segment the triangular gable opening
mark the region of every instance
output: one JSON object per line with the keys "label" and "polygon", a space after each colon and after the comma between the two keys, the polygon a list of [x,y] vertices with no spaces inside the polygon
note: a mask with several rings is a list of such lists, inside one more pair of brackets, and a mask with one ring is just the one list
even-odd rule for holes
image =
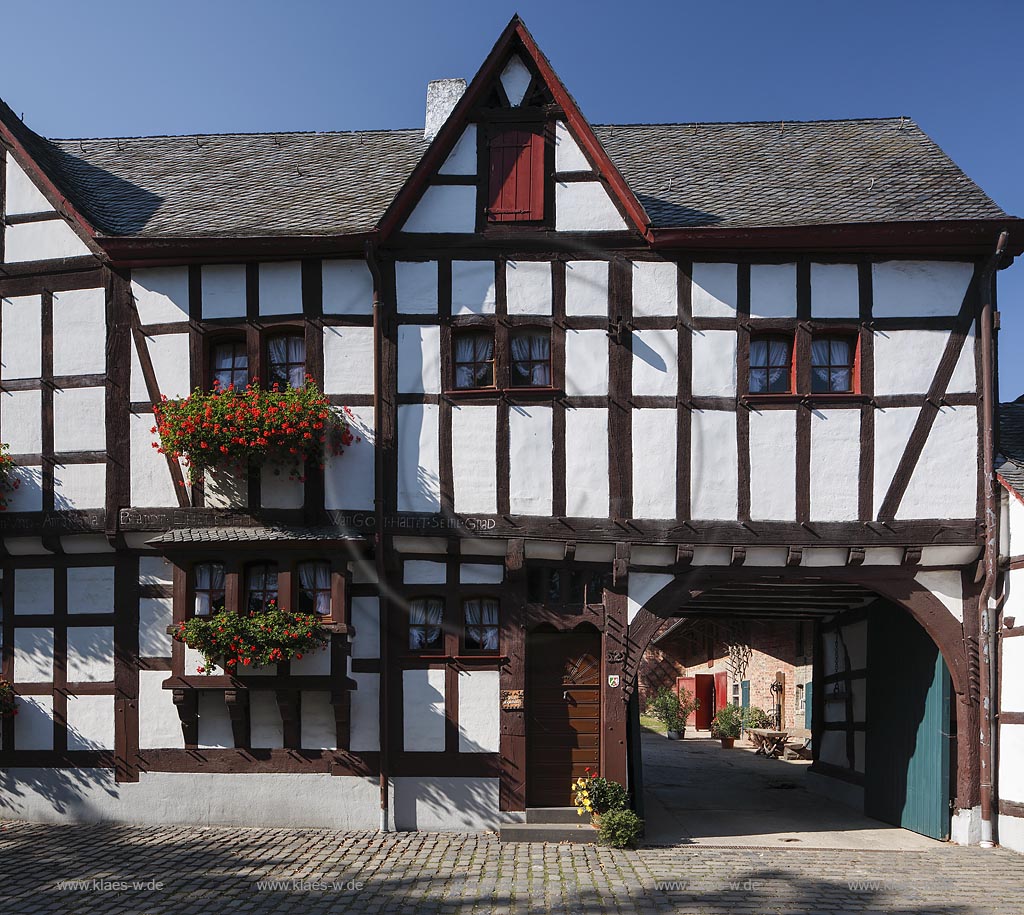
{"label": "triangular gable opening", "polygon": [[607,155],[580,110],[518,17],[512,19],[378,226],[384,239],[396,232],[431,234],[487,232],[499,225],[503,232],[515,227],[572,232],[630,232],[646,235],[649,224],[647,214]]}

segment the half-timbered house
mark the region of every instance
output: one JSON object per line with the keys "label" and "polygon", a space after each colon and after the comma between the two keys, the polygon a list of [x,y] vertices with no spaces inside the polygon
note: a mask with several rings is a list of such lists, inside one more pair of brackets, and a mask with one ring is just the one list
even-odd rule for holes
{"label": "half-timbered house", "polygon": [[[1024,234],[909,118],[799,122],[591,126],[519,19],[513,19],[472,80],[431,83],[425,130],[45,140],[0,106],[0,439],[10,447],[21,483],[1,520],[3,672],[20,694],[20,714],[2,725],[2,813],[25,817],[403,828],[475,828],[524,819],[527,808],[565,805],[571,778],[589,765],[639,791],[643,775],[635,746],[636,670],[645,646],[667,617],[783,618],[815,622],[814,771],[819,786],[898,823],[907,797],[928,811],[925,832],[987,841],[994,818],[993,683],[984,655],[997,569],[992,460],[994,273],[1020,251]],[[288,380],[308,374],[351,419],[357,440],[300,480],[269,466],[189,484],[179,463],[154,449],[152,405],[219,381]],[[285,607],[315,607],[332,635],[329,649],[270,670],[200,675],[195,654],[168,634],[169,625],[220,606],[239,611],[272,595]]]}

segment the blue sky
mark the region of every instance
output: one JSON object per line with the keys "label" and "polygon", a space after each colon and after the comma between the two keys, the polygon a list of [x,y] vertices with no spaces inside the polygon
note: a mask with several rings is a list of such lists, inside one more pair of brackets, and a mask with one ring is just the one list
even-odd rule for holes
{"label": "blue sky", "polygon": [[[1024,6],[1017,0],[862,0],[856,3],[792,0],[614,3],[598,0],[506,4],[489,0],[414,2],[179,0],[51,0],[7,8],[0,95],[38,132],[55,137],[284,130],[334,130],[421,125],[426,84],[431,78],[472,75],[512,14],[518,10],[589,119],[594,123],[781,120],[910,115],[1008,212],[1024,216],[1024,186],[1020,165],[1024,134],[1020,59]],[[1024,265],[1000,273],[1002,399],[1024,394],[1024,359],[1017,357],[1024,338]]]}

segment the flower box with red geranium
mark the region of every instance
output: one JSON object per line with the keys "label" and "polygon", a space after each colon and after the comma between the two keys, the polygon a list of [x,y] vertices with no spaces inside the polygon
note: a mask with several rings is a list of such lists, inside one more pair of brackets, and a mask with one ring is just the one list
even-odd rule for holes
{"label": "flower box with red geranium", "polygon": [[350,410],[336,411],[308,375],[304,386],[265,390],[253,383],[243,389],[215,387],[211,392],[196,390],[187,397],[162,401],[154,407],[156,423],[152,431],[159,435],[158,451],[186,461],[191,482],[196,483],[207,469],[230,468],[243,471],[253,463],[276,463],[291,467],[297,475],[305,461],[312,460],[322,467],[326,447],[337,453],[354,440],[347,420]]}
{"label": "flower box with red geranium", "polygon": [[9,452],[8,444],[0,444],[0,511],[7,510],[10,495],[19,488],[21,482],[15,472],[16,465]]}
{"label": "flower box with red geranium", "polygon": [[203,654],[204,666],[197,669],[198,673],[211,673],[220,665],[229,674],[238,674],[257,668],[302,658],[303,654],[325,648],[330,636],[317,615],[280,610],[275,600],[269,600],[263,610],[240,614],[225,610],[208,617],[195,617],[176,625],[173,630],[174,639]]}
{"label": "flower box with red geranium", "polygon": [[11,683],[7,679],[0,678],[0,719],[4,719],[11,718],[17,715],[18,709],[17,696]]}

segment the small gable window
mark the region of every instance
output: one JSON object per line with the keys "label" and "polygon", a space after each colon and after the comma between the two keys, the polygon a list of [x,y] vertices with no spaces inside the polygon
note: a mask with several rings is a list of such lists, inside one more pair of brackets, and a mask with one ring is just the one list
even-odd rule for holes
{"label": "small gable window", "polygon": [[489,139],[489,187],[487,217],[490,222],[536,222],[544,220],[544,138],[542,132],[517,127],[501,129]]}

